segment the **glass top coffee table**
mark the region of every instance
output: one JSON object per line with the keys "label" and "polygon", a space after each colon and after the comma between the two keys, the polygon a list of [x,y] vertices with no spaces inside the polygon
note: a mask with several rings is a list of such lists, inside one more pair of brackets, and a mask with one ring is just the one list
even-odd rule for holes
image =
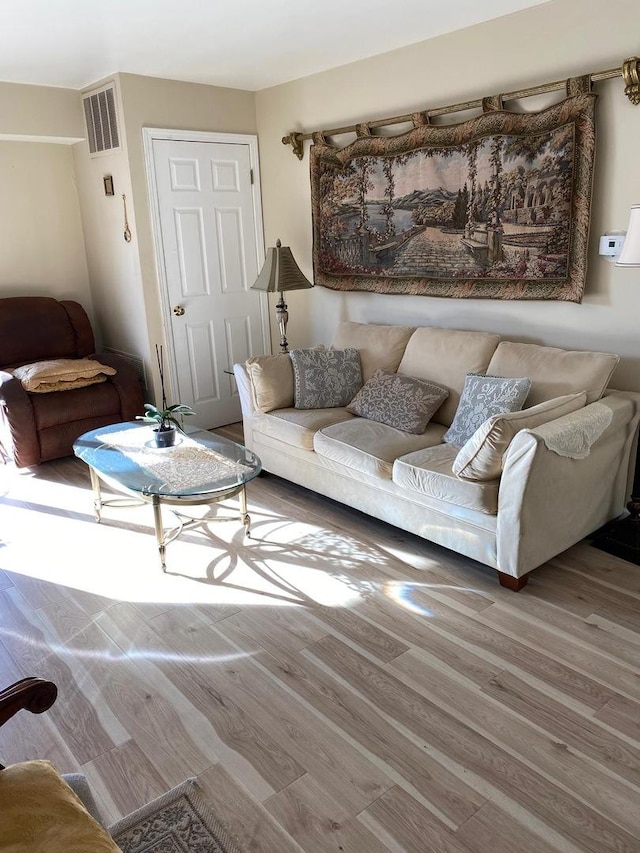
{"label": "glass top coffee table", "polygon": [[[246,537],[250,535],[250,517],[247,511],[246,484],[260,473],[261,463],[257,456],[241,445],[209,432],[198,430],[179,436],[175,447],[157,448],[153,439],[153,430],[147,425],[131,421],[102,427],[81,435],[73,445],[74,453],[89,466],[94,498],[95,517],[100,522],[102,507],[120,501],[102,499],[100,481],[104,482],[117,491],[153,506],[155,529],[162,568],[166,571],[166,547],[186,528],[198,524],[233,519],[216,515],[193,518],[181,514],[176,508],[191,505],[213,504],[239,494],[240,512],[237,518],[244,524]],[[167,532],[162,524],[161,505],[169,505],[179,524]]]}

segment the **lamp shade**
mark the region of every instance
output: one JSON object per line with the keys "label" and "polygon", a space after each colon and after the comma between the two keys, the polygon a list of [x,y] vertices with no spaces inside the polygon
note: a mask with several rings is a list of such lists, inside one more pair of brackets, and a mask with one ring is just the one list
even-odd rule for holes
{"label": "lamp shade", "polygon": [[304,275],[298,266],[289,247],[284,247],[278,238],[275,247],[268,248],[265,261],[259,275],[251,289],[269,292],[278,292],[310,288],[314,286]]}
{"label": "lamp shade", "polygon": [[627,233],[623,247],[616,261],[616,266],[636,267],[640,267],[640,204],[632,205]]}

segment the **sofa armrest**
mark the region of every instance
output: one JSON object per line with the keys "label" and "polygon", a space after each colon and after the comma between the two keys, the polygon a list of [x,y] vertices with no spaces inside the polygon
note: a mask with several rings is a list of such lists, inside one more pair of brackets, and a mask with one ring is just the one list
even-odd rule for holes
{"label": "sofa armrest", "polygon": [[588,455],[578,459],[561,456],[546,447],[543,429],[523,430],[515,436],[505,455],[498,501],[497,534],[497,559],[499,571],[516,577],[520,577],[589,534],[622,512],[630,484],[630,459],[640,414],[640,394],[615,392],[565,418],[572,418],[579,427],[581,417],[588,420],[591,406],[607,406],[613,416],[608,426],[592,446]]}
{"label": "sofa armrest", "polygon": [[251,420],[257,412],[254,402],[249,374],[244,364],[237,363],[233,365],[234,375],[236,382],[241,405],[243,420],[243,424],[244,444],[248,449],[252,449],[252,431]]}
{"label": "sofa armrest", "polygon": [[0,371],[0,441],[7,455],[15,460],[17,467],[26,467],[40,462],[40,450],[33,410],[29,397],[19,381],[6,371]]}
{"label": "sofa armrest", "polygon": [[94,354],[90,356],[105,365],[113,367],[117,371],[115,375],[106,378],[117,390],[121,401],[121,415],[123,421],[133,420],[135,416],[143,413],[144,402],[141,385],[134,367],[128,362],[116,354],[103,352]]}

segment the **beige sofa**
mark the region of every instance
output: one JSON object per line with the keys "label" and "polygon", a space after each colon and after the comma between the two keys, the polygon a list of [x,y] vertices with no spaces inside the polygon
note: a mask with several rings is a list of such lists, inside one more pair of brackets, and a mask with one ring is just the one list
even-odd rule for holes
{"label": "beige sofa", "polygon": [[[640,412],[640,394],[606,389],[618,357],[603,353],[577,352],[501,340],[498,335],[481,332],[344,323],[337,330],[332,347],[359,349],[364,383],[378,368],[438,383],[449,390],[449,396],[419,436],[349,413],[345,408],[295,409],[292,360],[285,355],[262,357],[234,367],[243,413],[245,444],[261,458],[264,469],[497,569],[501,584],[517,591],[526,583],[529,572],[623,512],[630,485],[630,464]],[[531,388],[520,420],[497,423],[502,444],[494,442],[495,426],[479,451],[468,442],[463,449],[441,440],[454,418],[467,373],[531,378]],[[477,478],[456,475],[462,455],[479,460],[488,447],[498,474]],[[564,395],[581,398],[572,413],[555,418],[553,401]],[[550,412],[532,421],[527,410],[536,405]],[[518,429],[529,420],[535,427]]]}

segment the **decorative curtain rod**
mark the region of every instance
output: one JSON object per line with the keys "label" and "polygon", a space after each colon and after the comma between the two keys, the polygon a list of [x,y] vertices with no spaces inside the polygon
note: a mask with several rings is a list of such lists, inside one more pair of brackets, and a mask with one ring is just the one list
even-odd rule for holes
{"label": "decorative curtain rod", "polygon": [[[333,136],[353,132],[362,133],[361,128],[369,129],[411,122],[415,124],[428,123],[430,118],[476,108],[481,108],[485,99],[479,98],[470,101],[409,114],[320,131],[303,133],[294,131],[281,139],[283,144],[292,146],[293,152],[299,160],[303,159],[304,153],[303,142],[312,138],[316,132],[326,136]],[[632,57],[624,61],[622,68],[616,68],[589,74],[591,83],[622,76],[625,84],[624,93],[634,105],[640,104],[640,57]],[[566,79],[519,90],[501,95],[502,101],[510,101],[561,90],[566,87]]]}

